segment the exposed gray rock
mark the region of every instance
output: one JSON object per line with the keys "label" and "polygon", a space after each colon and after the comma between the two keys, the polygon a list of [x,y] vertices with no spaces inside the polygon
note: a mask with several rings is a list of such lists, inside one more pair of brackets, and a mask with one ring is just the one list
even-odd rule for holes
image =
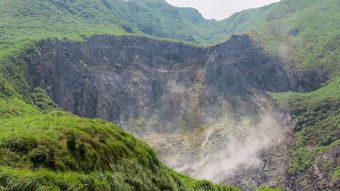
{"label": "exposed gray rock", "polygon": [[[243,121],[249,121],[254,124],[261,120],[261,115],[267,112],[275,111],[275,106],[267,96],[265,91],[286,91],[292,89],[291,81],[278,58],[269,56],[246,35],[233,35],[230,40],[218,45],[204,48],[173,42],[155,40],[143,37],[111,36],[95,36],[87,39],[83,42],[71,42],[54,39],[42,41],[37,44],[40,54],[33,54],[29,64],[27,78],[32,88],[41,87],[45,89],[53,100],[65,110],[80,116],[95,118],[100,118],[117,123],[145,140],[157,150],[163,160],[172,167],[185,173],[191,175],[197,174],[198,170],[191,167],[183,168],[184,164],[190,162],[204,161],[229,144],[230,134],[246,141],[248,129],[242,126]],[[284,146],[269,145],[258,140],[261,147],[254,151],[254,157],[261,159],[262,163],[254,168],[245,167],[228,177],[223,178],[220,182],[235,184],[249,190],[261,184],[274,185],[282,184],[285,180],[276,180],[275,177],[284,177],[285,166],[278,167],[278,165],[286,164]],[[171,160],[176,160],[178,164],[172,164]]]}
{"label": "exposed gray rock", "polygon": [[[289,89],[289,80],[278,59],[267,56],[248,37],[249,36],[234,36],[228,41],[219,45],[207,48],[201,48],[183,44],[154,40],[142,37],[131,37],[95,36],[88,39],[84,42],[66,42],[57,40],[53,42],[39,42],[40,54],[34,56],[30,65],[28,77],[32,87],[42,87],[46,89],[54,101],[66,110],[78,115],[88,117],[97,117],[118,123],[143,116],[148,117],[156,113],[162,120],[173,121],[179,117],[186,118],[187,110],[193,109],[193,105],[209,109],[219,106],[219,100],[224,99],[228,105],[227,109],[236,116],[254,114],[259,109],[254,96],[254,89],[261,92],[268,91],[285,91]],[[201,116],[197,116],[190,124],[194,123]],[[196,101],[192,106],[189,102]]]}

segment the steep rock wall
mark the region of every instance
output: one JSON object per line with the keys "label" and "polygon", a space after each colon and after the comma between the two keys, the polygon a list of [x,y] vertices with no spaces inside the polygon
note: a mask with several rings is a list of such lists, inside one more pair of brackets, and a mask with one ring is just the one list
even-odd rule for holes
{"label": "steep rock wall", "polygon": [[[166,163],[177,170],[199,178],[208,178],[217,182],[236,184],[246,189],[251,189],[261,184],[282,185],[284,181],[277,177],[284,177],[286,157],[276,157],[287,148],[278,145],[287,122],[287,115],[277,114],[275,106],[267,96],[265,91],[286,91],[292,88],[290,80],[278,58],[268,56],[246,35],[238,36],[234,35],[230,40],[215,46],[203,48],[179,43],[162,41],[141,37],[133,37],[95,36],[87,39],[83,42],[70,42],[53,39],[42,41],[37,44],[38,53],[32,53],[27,75],[32,90],[36,87],[43,87],[52,99],[65,110],[78,115],[92,118],[96,117],[117,123],[145,140],[155,148]],[[208,170],[215,168],[225,160],[232,165],[227,168],[212,173]],[[237,161],[234,156],[246,159]],[[243,152],[234,151],[238,148]]]}
{"label": "steep rock wall", "polygon": [[[44,87],[55,102],[66,110],[78,115],[88,117],[97,117],[118,123],[133,118],[152,113],[158,113],[164,119],[173,120],[182,108],[178,108],[184,99],[193,100],[196,95],[197,106],[215,106],[219,97],[227,101],[229,105],[228,109],[235,114],[254,114],[258,109],[254,94],[254,89],[258,91],[285,91],[289,89],[289,80],[282,68],[279,60],[265,55],[247,36],[233,36],[229,41],[213,47],[205,48],[200,48],[182,44],[148,39],[141,37],[127,37],[95,36],[83,42],[70,42],[56,41],[52,43],[40,42],[38,46],[41,54],[34,56],[30,65],[28,77],[32,87]],[[166,104],[166,111],[161,111]]]}

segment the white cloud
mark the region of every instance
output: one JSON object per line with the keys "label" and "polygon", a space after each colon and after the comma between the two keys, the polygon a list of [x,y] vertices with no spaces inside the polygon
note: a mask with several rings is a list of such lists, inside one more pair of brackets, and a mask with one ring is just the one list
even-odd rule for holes
{"label": "white cloud", "polygon": [[205,18],[210,19],[215,18],[213,19],[220,20],[225,19],[234,13],[247,9],[252,8],[259,7],[270,4],[276,2],[280,1],[278,0],[165,0],[169,3],[175,6],[182,7],[192,7],[200,11]]}

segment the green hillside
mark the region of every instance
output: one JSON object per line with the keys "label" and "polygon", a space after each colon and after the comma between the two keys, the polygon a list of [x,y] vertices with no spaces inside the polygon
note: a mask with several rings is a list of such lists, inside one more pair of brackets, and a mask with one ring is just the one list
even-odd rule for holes
{"label": "green hillside", "polygon": [[225,27],[224,32],[248,32],[266,49],[268,53],[279,56],[285,60],[288,68],[292,68],[296,71],[301,73],[305,72],[310,73],[315,72],[315,84],[310,88],[315,91],[304,93],[291,92],[283,93],[273,93],[273,98],[292,114],[293,119],[297,124],[294,130],[294,135],[295,139],[290,151],[290,157],[289,172],[292,179],[296,179],[296,176],[300,176],[305,180],[307,179],[312,180],[313,165],[321,165],[326,175],[325,180],[334,181],[339,178],[339,166],[335,165],[334,161],[318,161],[321,156],[335,148],[339,144],[340,132],[340,72],[340,1],[336,0],[326,0],[322,1],[312,0],[281,0],[283,1],[262,8],[249,10],[234,15],[225,21]]}
{"label": "green hillside", "polygon": [[104,34],[112,34],[117,35],[124,34],[151,35],[164,38],[204,43],[208,42],[205,38],[205,34],[209,33],[210,29],[217,27],[217,22],[205,20],[196,10],[188,8],[176,8],[168,4],[163,0],[132,0],[128,1],[120,0],[24,0],[0,0],[0,50],[11,48],[19,43],[53,36],[73,38],[78,38],[83,35]]}
{"label": "green hillside", "polygon": [[[340,30],[340,2],[337,0],[325,0],[321,1],[315,0],[282,0],[282,1],[262,8],[247,10],[233,15],[221,23],[222,26],[217,34],[221,34],[243,32],[251,33],[269,52],[276,53],[301,67],[317,67],[321,65],[327,69],[339,71],[339,56]],[[221,37],[217,37],[219,40]]]}
{"label": "green hillside", "polygon": [[[225,26],[220,32],[248,32],[271,54],[277,55],[283,58],[289,67],[301,72],[307,71],[316,73],[317,83],[314,87],[322,87],[314,91],[305,93],[290,92],[284,93],[276,93],[272,94],[273,98],[284,108],[289,111],[297,124],[294,130],[294,143],[290,150],[290,157],[289,172],[293,179],[297,176],[305,177],[303,179],[313,179],[311,172],[319,157],[339,145],[340,131],[340,72],[340,1],[336,0],[281,0],[281,2],[257,9],[247,10],[232,16],[223,22]],[[328,175],[323,178],[330,181],[334,181],[339,178],[339,166],[335,165],[334,161],[329,161],[321,161],[324,170]]]}
{"label": "green hillside", "polygon": [[[81,40],[81,37],[95,34],[134,35],[147,35],[176,40],[188,41],[201,44],[216,43],[227,39],[229,35],[235,33],[256,31],[258,40],[264,43],[269,51],[277,50],[283,46],[280,42],[286,42],[285,46],[294,47],[289,53],[293,54],[292,60],[306,65],[322,55],[322,63],[330,62],[329,57],[335,59],[333,55],[327,55],[335,52],[334,46],[339,40],[339,0],[326,0],[322,1],[312,0],[285,0],[265,7],[243,11],[235,14],[223,21],[205,20],[196,10],[188,8],[177,8],[168,4],[163,0],[80,0],[0,0],[0,55],[5,54],[16,47],[28,42],[54,36]],[[308,58],[304,57],[307,52]]]}
{"label": "green hillside", "polygon": [[289,167],[288,171],[292,177],[300,176],[304,179],[313,180],[312,173],[316,165],[322,166],[322,170],[326,175],[323,179],[330,182],[339,180],[339,167],[333,159],[320,160],[325,153],[334,150],[340,144],[339,140],[340,136],[340,78],[338,77],[329,82],[327,85],[315,91],[304,93],[289,92],[285,93],[276,93],[272,94],[273,98],[285,109],[289,111],[296,123],[294,130],[294,142],[290,149]]}
{"label": "green hillside", "polygon": [[54,111],[44,114],[36,108],[24,103],[16,98],[1,99],[0,136],[0,190],[19,190],[23,191],[42,190],[166,190],[199,190],[200,186],[208,185],[215,190],[239,190],[234,187],[213,185],[209,182],[196,181],[178,174],[164,166],[158,158],[156,153],[144,143],[136,139],[115,125],[101,120],[80,118],[61,111]]}
{"label": "green hillside", "polygon": [[[316,0],[302,1],[285,0],[278,4],[273,4],[271,10],[267,19],[267,23],[258,30],[257,38],[261,40],[269,52],[274,52],[285,58],[287,62],[295,66],[299,71],[314,71],[322,77],[317,77],[320,84],[315,84],[315,87],[324,86],[314,91],[306,93],[298,93],[290,92],[286,93],[274,94],[274,98],[285,108],[291,113],[293,118],[297,123],[295,130],[295,143],[291,150],[291,154],[289,172],[293,175],[299,174],[309,178],[310,172],[320,156],[332,149],[339,144],[340,132],[340,72],[340,54],[340,2],[335,0],[315,1]],[[328,174],[327,179],[331,177],[339,167],[335,165],[334,161],[322,161],[323,168]],[[282,53],[284,47],[286,52]]]}

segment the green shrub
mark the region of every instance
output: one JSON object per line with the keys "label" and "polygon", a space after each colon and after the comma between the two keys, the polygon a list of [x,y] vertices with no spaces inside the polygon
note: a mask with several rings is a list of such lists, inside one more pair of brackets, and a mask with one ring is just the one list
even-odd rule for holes
{"label": "green shrub", "polygon": [[1,141],[0,139],[0,147],[9,149],[10,151],[22,154],[26,154],[32,150],[33,149],[37,147],[37,140],[32,137],[3,137]]}
{"label": "green shrub", "polygon": [[217,190],[213,184],[209,181],[203,180],[199,181],[198,180],[194,187],[195,190],[200,191],[206,190],[209,191],[215,191]]}
{"label": "green shrub", "polygon": [[265,187],[261,187],[256,190],[258,191],[282,191],[282,189],[276,188],[269,188]]}
{"label": "green shrub", "polygon": [[43,89],[39,87],[35,88],[31,94],[32,99],[35,105],[39,107],[42,111],[47,112],[49,112],[53,110],[58,108],[58,107],[52,100],[48,95],[46,91],[46,90]]}
{"label": "green shrub", "polygon": [[51,169],[55,169],[55,155],[53,150],[49,149],[45,149],[35,148],[28,154],[29,159],[33,162],[34,166],[34,168],[41,167],[45,167]]}

